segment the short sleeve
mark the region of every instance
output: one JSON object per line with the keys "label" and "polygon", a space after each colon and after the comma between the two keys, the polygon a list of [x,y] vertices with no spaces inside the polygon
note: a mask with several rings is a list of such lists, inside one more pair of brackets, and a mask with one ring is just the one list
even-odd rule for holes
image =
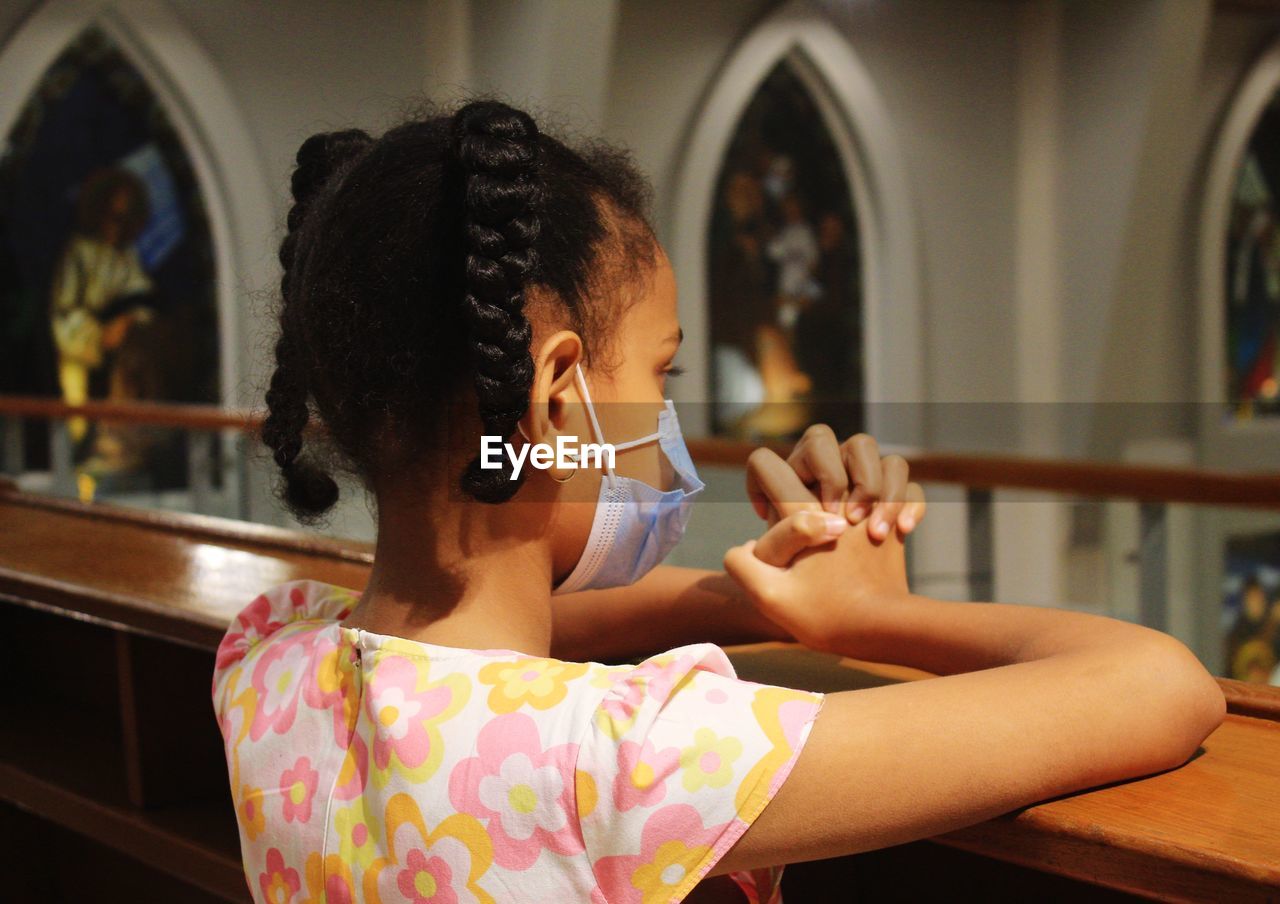
{"label": "short sleeve", "polygon": [[604,900],[617,903],[681,900],[741,836],[778,791],[802,749],[824,695],[737,679],[725,652],[712,644],[695,644],[650,657],[634,668],[611,671],[612,682],[595,710],[578,750],[576,780],[578,813],[587,857]]}
{"label": "short sleeve", "polygon": [[260,594],[239,613],[229,627],[217,650],[213,683],[215,689],[226,672],[244,659],[255,646],[292,623],[317,619],[343,619],[359,600],[359,592],[318,580],[300,579],[279,584]]}

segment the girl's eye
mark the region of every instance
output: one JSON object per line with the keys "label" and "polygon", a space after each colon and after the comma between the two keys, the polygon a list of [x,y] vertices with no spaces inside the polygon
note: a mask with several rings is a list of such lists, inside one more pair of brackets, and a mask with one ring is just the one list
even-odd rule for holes
{"label": "girl's eye", "polygon": [[664,375],[668,377],[675,378],[681,376],[685,373],[685,368],[675,365],[671,365],[663,371]]}

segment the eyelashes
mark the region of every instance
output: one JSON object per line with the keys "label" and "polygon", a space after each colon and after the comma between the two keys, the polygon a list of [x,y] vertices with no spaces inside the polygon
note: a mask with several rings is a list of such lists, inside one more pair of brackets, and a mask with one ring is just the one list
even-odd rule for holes
{"label": "eyelashes", "polygon": [[679,377],[685,374],[685,368],[677,365],[672,365],[663,371],[664,375],[669,378],[674,378]]}

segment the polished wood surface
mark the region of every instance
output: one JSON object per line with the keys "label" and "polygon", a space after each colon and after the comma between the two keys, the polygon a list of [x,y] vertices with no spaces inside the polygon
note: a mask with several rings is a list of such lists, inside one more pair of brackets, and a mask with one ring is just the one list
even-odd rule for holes
{"label": "polished wood surface", "polygon": [[[119,672],[126,741],[114,740],[128,769],[122,767],[121,792],[105,802],[73,777],[45,774],[42,758],[0,768],[0,789],[25,806],[63,808],[47,818],[88,831],[159,831],[156,815],[130,806],[166,799],[172,790],[161,765],[169,752],[146,750],[147,697],[137,691],[139,665],[164,659],[144,644],[174,641],[207,658],[233,615],[266,586],[297,577],[312,577],[359,589],[365,583],[372,551],[366,546],[210,518],[149,514],[42,499],[0,485],[0,598],[46,620],[67,615],[84,628],[117,636],[115,642],[84,641]],[[1170,900],[1275,900],[1280,885],[1280,690],[1220,678],[1231,714],[1190,762],[1165,773],[1058,798],[934,839],[929,842],[1105,887]],[[835,690],[932,677],[916,670],[826,656],[788,645],[768,644],[729,648],[741,677],[820,690]],[[202,841],[206,829],[169,839],[169,847],[196,846],[203,889],[226,889],[243,879],[217,872],[233,868],[224,842]],[[208,700],[193,701],[203,716]]]}
{"label": "polished wood surface", "polygon": [[348,543],[215,517],[135,511],[101,504],[90,506],[0,488],[0,594],[214,650],[232,618],[256,595],[274,584],[301,577],[311,577],[362,590],[373,554],[368,544]]}
{"label": "polished wood surface", "polygon": [[[1108,462],[1055,460],[1042,458],[931,452],[906,456],[914,481],[956,484],[971,488],[1029,490],[1089,497],[1130,499],[1149,502],[1215,505],[1280,510],[1280,475],[1273,472],[1241,473]],[[216,406],[94,401],[74,406],[55,399],[0,394],[0,415],[62,419],[75,415],[119,423],[146,424],[194,430],[228,429],[252,433],[260,428],[264,415],[261,411],[223,409]],[[756,444],[719,438],[689,437],[687,441],[692,456],[698,464],[744,467]],[[765,443],[785,457],[791,447],[784,443]],[[307,430],[322,431],[324,425],[312,420]]]}

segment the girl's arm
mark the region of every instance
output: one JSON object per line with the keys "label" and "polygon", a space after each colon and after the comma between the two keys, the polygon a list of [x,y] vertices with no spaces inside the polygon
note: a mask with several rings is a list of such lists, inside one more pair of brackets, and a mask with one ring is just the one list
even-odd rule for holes
{"label": "girl's arm", "polygon": [[940,673],[941,677],[828,695],[793,770],[769,805],[712,872],[716,873],[871,850],[952,831],[1058,795],[1173,768],[1184,762],[1225,717],[1225,700],[1217,683],[1186,646],[1164,633],[1109,617],[1057,609],[983,602],[943,602],[907,592],[900,540],[892,536],[876,547],[860,524],[849,529],[828,551],[801,553],[789,569],[774,568],[756,558],[750,545],[730,551],[725,564],[764,609],[802,638],[817,630],[826,633],[825,647],[856,658],[905,664]]}
{"label": "girl's arm", "polygon": [[552,656],[569,661],[620,661],[694,642],[710,642],[722,645],[792,639],[789,634],[759,613],[739,586],[723,572],[674,566],[658,566],[635,584],[624,587],[567,594],[553,598],[553,629]]}

